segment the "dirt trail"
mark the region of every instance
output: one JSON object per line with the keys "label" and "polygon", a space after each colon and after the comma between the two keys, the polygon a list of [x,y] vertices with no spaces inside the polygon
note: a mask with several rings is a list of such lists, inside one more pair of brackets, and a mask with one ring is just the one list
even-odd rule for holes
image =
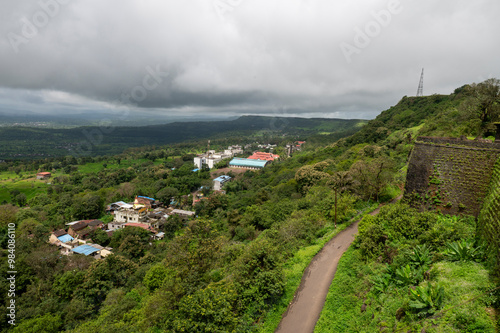
{"label": "dirt trail", "polygon": [[[316,323],[319,318],[322,309],[330,286],[336,271],[338,263],[342,255],[348,248],[354,239],[358,229],[359,219],[330,240],[314,258],[304,272],[300,285],[294,296],[294,298],[284,315],[275,333],[306,333],[313,332]],[[369,215],[378,215],[381,205],[376,210],[372,211]],[[398,201],[401,197],[399,197],[393,201]]]}

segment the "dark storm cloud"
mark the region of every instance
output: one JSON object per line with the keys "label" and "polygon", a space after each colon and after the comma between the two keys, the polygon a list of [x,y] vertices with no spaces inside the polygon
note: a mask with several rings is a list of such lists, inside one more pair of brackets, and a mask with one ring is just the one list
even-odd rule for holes
{"label": "dark storm cloud", "polygon": [[421,68],[425,67],[424,94],[447,93],[464,84],[500,76],[500,69],[496,59],[500,49],[497,39],[500,23],[496,16],[500,9],[500,3],[493,0],[466,1],[460,0],[426,1],[365,0],[348,2],[320,0],[238,0],[153,1],[42,0],[38,1],[3,1],[0,13],[0,109],[29,109],[40,112],[56,112],[91,109],[110,110],[124,104],[134,108],[177,113],[276,113],[276,109],[289,110],[289,114],[329,114],[347,118],[351,115],[368,114],[372,115],[396,103],[403,95],[415,95]]}

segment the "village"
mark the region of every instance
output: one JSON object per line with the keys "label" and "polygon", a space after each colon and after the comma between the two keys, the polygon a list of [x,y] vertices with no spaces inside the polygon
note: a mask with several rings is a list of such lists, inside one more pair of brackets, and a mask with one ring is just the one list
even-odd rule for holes
{"label": "village", "polygon": [[[185,222],[197,216],[195,211],[179,209],[174,197],[168,202],[163,202],[147,196],[137,195],[133,202],[116,201],[107,205],[106,213],[112,216],[112,221],[105,223],[98,219],[73,221],[66,223],[66,228],[53,231],[50,235],[48,242],[59,248],[61,255],[83,255],[92,257],[96,259],[101,259],[113,253],[113,248],[94,243],[90,236],[98,229],[106,233],[109,238],[115,231],[129,227],[141,228],[151,233],[150,240],[162,240],[165,236],[164,227],[172,217],[176,216]],[[258,170],[267,166],[275,160],[279,160],[281,156],[271,153],[256,151],[246,158],[234,156],[243,153],[242,146],[230,146],[222,152],[210,150],[203,154],[198,155],[192,160],[195,167],[192,171],[196,172],[203,168],[213,169],[218,163],[225,159],[231,159],[228,164],[229,169],[250,170]],[[230,175],[221,174],[212,179],[211,191],[225,194],[224,186],[233,179]],[[192,198],[192,206],[207,198],[202,194],[203,187],[191,194]],[[288,155],[300,149],[304,141],[299,141],[294,144],[287,145],[286,150]],[[39,172],[35,177],[42,180],[50,179],[51,172]],[[265,148],[272,151],[275,146],[271,145],[259,145],[259,148]]]}

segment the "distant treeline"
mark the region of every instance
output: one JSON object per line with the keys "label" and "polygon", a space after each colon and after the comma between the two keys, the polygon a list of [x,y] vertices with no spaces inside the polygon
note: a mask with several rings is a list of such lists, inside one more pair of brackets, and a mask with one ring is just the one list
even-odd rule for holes
{"label": "distant treeline", "polygon": [[364,121],[360,120],[322,119],[288,118],[253,116],[244,116],[235,120],[229,121],[203,122],[179,122],[160,125],[136,127],[82,127],[67,129],[33,128],[29,127],[10,127],[0,128],[0,159],[32,159],[72,155],[76,157],[118,154],[131,147],[138,147],[152,145],[160,145],[212,138],[221,138],[257,135],[262,137],[269,136],[290,136],[302,138],[321,133],[325,136],[324,140],[335,140],[354,133]]}

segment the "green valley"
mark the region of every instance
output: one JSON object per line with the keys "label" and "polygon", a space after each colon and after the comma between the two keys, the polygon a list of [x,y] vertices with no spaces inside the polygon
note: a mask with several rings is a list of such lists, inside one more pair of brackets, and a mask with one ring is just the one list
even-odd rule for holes
{"label": "green valley", "polygon": [[[119,127],[98,137],[98,127],[70,129],[0,128],[0,141],[4,148],[0,167],[0,237],[3,277],[15,269],[15,329],[4,320],[0,325],[2,332],[274,332],[292,299],[309,262],[331,238],[360,218],[359,231],[353,244],[342,257],[315,332],[497,332],[499,327],[499,282],[498,201],[499,162],[496,156],[488,155],[489,178],[482,192],[473,209],[459,209],[461,202],[453,201],[454,212],[443,199],[450,188],[436,179],[445,179],[459,192],[458,176],[443,166],[446,161],[430,156],[425,164],[433,172],[419,184],[432,190],[422,206],[406,193],[401,203],[388,203],[402,194],[415,161],[415,148],[424,137],[474,138],[489,147],[497,146],[495,123],[500,120],[500,82],[491,79],[477,85],[465,85],[449,95],[406,97],[371,121],[286,118],[244,117],[228,122],[177,123],[146,127]],[[68,154],[82,138],[82,130],[96,134],[87,154]],[[204,152],[206,160],[231,149],[231,158],[219,159],[213,168],[195,166],[193,160]],[[233,158],[249,158],[255,152],[270,159],[245,169],[231,163]],[[0,281],[1,310],[8,314],[10,282]],[[75,251],[81,245],[97,246],[92,254]],[[385,204],[377,216],[367,215],[381,204]],[[484,166],[479,163],[470,167],[480,172]],[[130,213],[125,221],[119,220],[120,214]],[[53,143],[44,147],[41,137]],[[488,94],[496,86],[497,97]]]}

